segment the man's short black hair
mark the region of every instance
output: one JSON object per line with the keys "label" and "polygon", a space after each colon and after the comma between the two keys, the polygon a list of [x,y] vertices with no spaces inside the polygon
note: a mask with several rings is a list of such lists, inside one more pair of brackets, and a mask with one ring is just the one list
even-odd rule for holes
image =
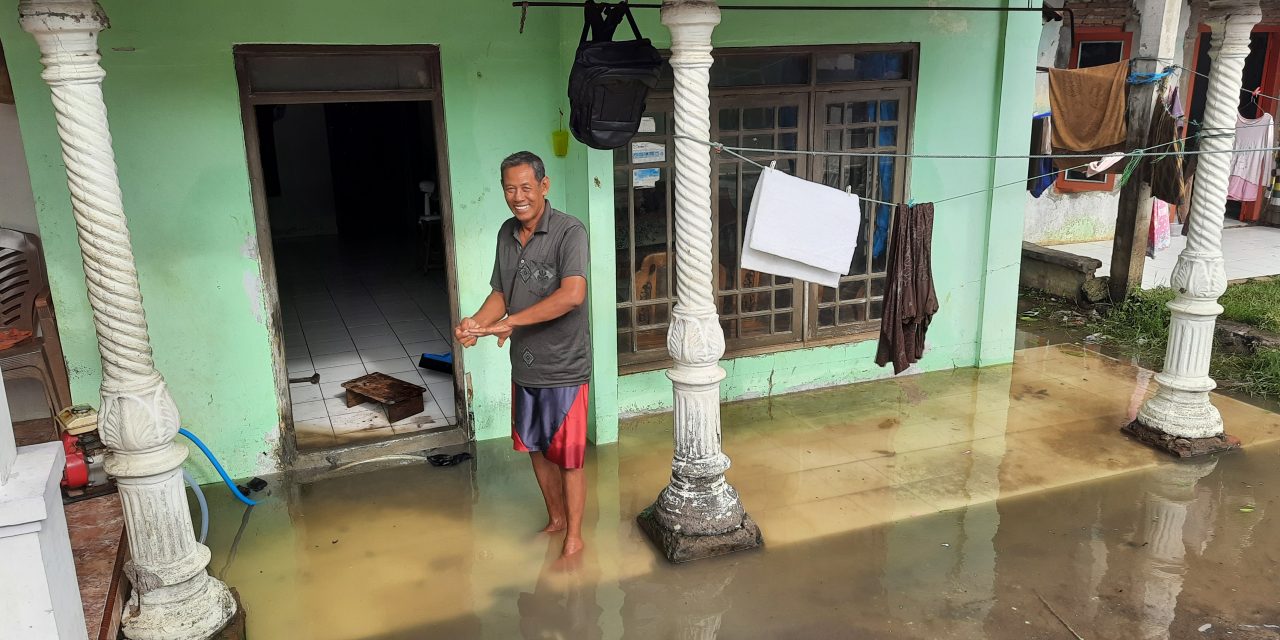
{"label": "man's short black hair", "polygon": [[528,165],[532,168],[536,181],[541,182],[546,175],[545,166],[542,159],[535,154],[529,151],[520,151],[510,155],[503,160],[499,169],[503,173],[510,168],[522,165]]}

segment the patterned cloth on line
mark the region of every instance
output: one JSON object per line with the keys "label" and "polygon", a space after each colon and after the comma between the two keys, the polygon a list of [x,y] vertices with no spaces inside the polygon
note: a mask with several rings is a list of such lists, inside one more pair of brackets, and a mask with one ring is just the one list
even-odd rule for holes
{"label": "patterned cloth on line", "polygon": [[925,345],[925,336],[932,317],[939,309],[931,269],[931,241],[935,206],[931,203],[912,205],[899,205],[889,247],[882,320],[876,362],[881,367],[893,361],[895,375],[900,373],[923,356]]}

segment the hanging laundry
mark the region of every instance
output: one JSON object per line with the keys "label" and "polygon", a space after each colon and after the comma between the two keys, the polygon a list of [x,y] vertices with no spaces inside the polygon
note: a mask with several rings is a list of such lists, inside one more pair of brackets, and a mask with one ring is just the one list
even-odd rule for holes
{"label": "hanging laundry", "polygon": [[[1109,152],[1122,149],[1126,139],[1126,80],[1128,73],[1128,61],[1080,69],[1050,69],[1048,73],[1051,111],[1054,115],[1052,122],[1052,142],[1055,153],[1071,154],[1096,153],[1100,156]],[[1064,170],[1085,163],[1079,158],[1062,158],[1054,161],[1059,168]]]}
{"label": "hanging laundry", "polygon": [[1160,199],[1152,197],[1152,210],[1150,218],[1147,248],[1147,256],[1154,259],[1157,252],[1168,248],[1171,242],[1170,233],[1170,204]]}
{"label": "hanging laundry", "polygon": [[1272,206],[1280,206],[1280,154],[1276,154],[1275,169],[1273,172],[1272,183],[1272,187],[1269,200]]}
{"label": "hanging laundry", "polygon": [[1088,164],[1084,171],[1087,177],[1091,177],[1095,176],[1108,170],[1126,157],[1125,152],[1114,152],[1105,155],[1097,160]]}
{"label": "hanging laundry", "polygon": [[[1054,182],[1056,178],[1056,173],[1053,168],[1051,158],[1029,158],[1028,169],[1028,190],[1034,198],[1039,198]],[[1032,131],[1029,155],[1034,156],[1038,155],[1045,156],[1052,154],[1052,136],[1051,113],[1046,113],[1033,116],[1032,121]]]}
{"label": "hanging laundry", "polygon": [[[1165,155],[1146,159],[1142,171],[1143,180],[1150,185],[1152,196],[1175,206],[1182,206],[1186,201],[1186,186],[1184,180],[1183,155]],[[1162,102],[1156,105],[1146,141],[1146,147],[1155,147],[1154,152],[1182,152],[1184,145],[1180,137],[1178,117],[1171,108],[1177,102]],[[1170,100],[1177,101],[1176,86],[1169,96]]]}
{"label": "hanging laundry", "polygon": [[1256,201],[1266,182],[1266,176],[1274,161],[1273,151],[1255,151],[1259,149],[1267,149],[1273,146],[1274,134],[1274,120],[1270,113],[1263,113],[1259,118],[1249,119],[1237,114],[1237,126],[1231,166],[1228,194],[1229,199],[1244,202]]}
{"label": "hanging laundry", "polygon": [[858,240],[861,217],[859,196],[792,176],[772,168],[764,168],[757,183],[749,212],[742,254],[741,268],[795,278],[832,287],[838,286],[840,276],[849,271]]}
{"label": "hanging laundry", "polygon": [[923,357],[926,333],[932,317],[940,309],[932,278],[931,249],[934,209],[932,202],[911,206],[899,205],[888,256],[882,320],[876,362],[881,367],[893,361],[894,374],[898,374]]}

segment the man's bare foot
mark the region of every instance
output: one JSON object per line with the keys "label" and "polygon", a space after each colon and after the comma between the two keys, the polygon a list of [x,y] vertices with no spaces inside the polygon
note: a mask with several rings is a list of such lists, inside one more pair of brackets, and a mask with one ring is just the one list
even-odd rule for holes
{"label": "man's bare foot", "polygon": [[552,533],[562,531],[566,529],[566,524],[564,521],[550,520],[546,526],[539,533]]}
{"label": "man's bare foot", "polygon": [[561,558],[567,558],[581,553],[585,546],[583,540],[578,537],[566,537],[562,551]]}

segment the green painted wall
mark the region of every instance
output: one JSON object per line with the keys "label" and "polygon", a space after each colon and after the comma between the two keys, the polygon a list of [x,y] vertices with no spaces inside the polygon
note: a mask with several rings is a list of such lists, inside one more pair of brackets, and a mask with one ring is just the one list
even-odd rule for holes
{"label": "green painted wall", "polygon": [[[102,36],[106,95],[137,261],[159,367],[170,383],[188,427],[205,438],[235,476],[267,471],[277,464],[279,428],[232,50],[237,43],[363,44],[438,44],[441,48],[461,308],[470,314],[487,294],[495,230],[508,214],[499,190],[496,164],[510,151],[527,148],[547,158],[554,202],[588,222],[593,247],[613,247],[611,156],[573,143],[568,158],[554,158],[549,137],[566,105],[563,88],[580,25],[576,10],[530,10],[525,34],[517,34],[518,13],[504,0],[353,3],[330,0],[258,3],[239,0],[217,3],[108,0],[104,5],[115,26]],[[1026,148],[1038,16],[939,12],[830,14],[726,12],[715,36],[716,47],[877,42],[920,42],[921,56],[914,142],[916,152],[983,152]],[[1011,357],[1022,205],[1021,190],[1014,188],[939,206],[934,257],[942,306],[922,368],[933,369],[1008,361]],[[10,66],[75,398],[96,403],[100,372],[53,118],[32,39],[18,28],[14,3],[0,6],[0,34]],[[617,414],[670,408],[670,384],[660,372],[617,377],[611,256],[596,249],[590,290],[596,361],[593,439],[614,441]],[[724,397],[740,398],[885,376],[872,362],[874,342],[728,360]],[[470,407],[479,439],[504,436],[508,430],[509,367],[505,353],[489,341],[465,354],[474,395]],[[986,161],[915,161],[912,166],[911,193],[920,202],[982,188],[1019,169]],[[637,11],[643,30],[661,47],[669,43],[655,11]]]}
{"label": "green painted wall", "polygon": [[[373,44],[440,44],[462,309],[469,315],[487,294],[496,229],[509,214],[501,195],[497,165],[511,151],[528,148],[545,157],[554,182],[552,199],[564,198],[567,162],[553,157],[550,138],[564,96],[558,19],[554,12],[531,12],[525,35],[516,34],[518,15],[502,0],[473,0],[464,4],[443,0],[354,3],[335,0],[262,3],[240,0],[216,3],[109,0],[103,3],[114,25],[100,39],[107,76],[104,88],[141,283],[158,365],[169,382],[187,426],[204,438],[235,476],[273,469],[280,435],[232,49],[238,43]],[[40,78],[35,42],[17,26],[16,2],[0,5],[0,36],[12,73],[61,331],[77,401],[97,403],[100,370],[48,91]],[[509,431],[509,367],[506,353],[489,340],[465,354],[475,396],[471,406],[479,438],[503,436]],[[200,460],[204,480],[213,477]]]}
{"label": "green painted wall", "polygon": [[[1034,88],[1034,63],[1041,21],[1037,13],[882,12],[860,13],[767,13],[726,11],[713,37],[716,48],[778,45],[919,42],[921,51],[912,150],[918,153],[1026,153]],[[928,351],[918,367],[923,370],[996,364],[1012,360],[1025,188],[1014,186],[937,205],[933,252],[935,279],[941,306],[928,335]],[[721,395],[726,401],[884,377],[892,371],[874,366],[875,341],[726,360]],[[916,160],[911,161],[910,197],[925,202],[974,191],[1025,177],[1025,161],[955,160]],[[671,409],[671,385],[661,370],[623,376],[619,382],[619,411],[624,415]],[[663,47],[669,44],[655,14],[641,14],[641,28]]]}

